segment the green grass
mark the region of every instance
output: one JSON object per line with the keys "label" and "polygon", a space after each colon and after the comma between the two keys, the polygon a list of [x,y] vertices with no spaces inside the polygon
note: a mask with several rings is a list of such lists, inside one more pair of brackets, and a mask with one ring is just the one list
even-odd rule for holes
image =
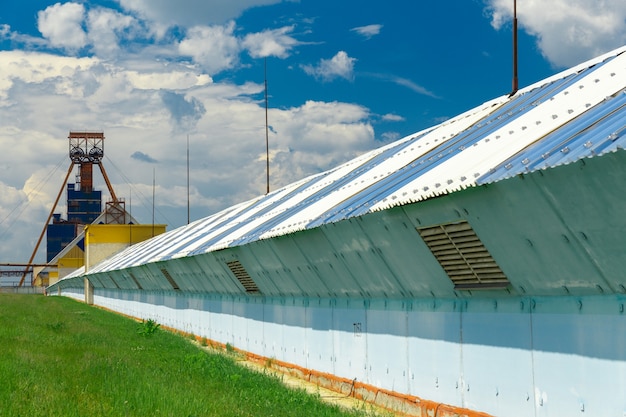
{"label": "green grass", "polygon": [[252,371],[236,363],[232,355],[207,353],[185,338],[159,329],[157,323],[139,323],[121,316],[62,297],[0,294],[0,416],[68,416],[177,416],[365,416],[366,412],[359,410],[346,410],[322,402],[319,397],[285,387],[277,377]]}

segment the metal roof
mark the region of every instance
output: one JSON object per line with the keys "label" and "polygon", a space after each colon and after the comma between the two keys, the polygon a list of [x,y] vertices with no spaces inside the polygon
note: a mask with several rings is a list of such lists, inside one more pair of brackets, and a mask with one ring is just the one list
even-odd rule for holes
{"label": "metal roof", "polygon": [[497,98],[443,123],[364,154],[344,164],[323,173],[314,175],[270,193],[245,202],[133,246],[91,269],[89,273],[125,268],[143,264],[205,253],[291,233],[397,206],[409,204],[470,187],[496,182],[516,175],[557,166],[624,148],[626,141],[626,46],[520,90],[512,95]]}

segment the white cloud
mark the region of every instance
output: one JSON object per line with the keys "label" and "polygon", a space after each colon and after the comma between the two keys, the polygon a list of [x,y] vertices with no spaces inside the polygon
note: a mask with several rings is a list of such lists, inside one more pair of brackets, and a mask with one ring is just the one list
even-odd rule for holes
{"label": "white cloud", "polygon": [[[42,83],[47,80],[57,80],[56,86],[62,84],[61,80],[76,76],[78,72],[88,71],[100,62],[94,58],[82,58],[62,57],[46,54],[17,51],[1,51],[0,56],[0,98],[9,99],[9,91],[16,83],[33,84]],[[15,104],[8,100],[3,103],[0,101],[0,108],[4,105]],[[80,85],[85,86],[82,82]]]}
{"label": "white cloud", "polygon": [[12,31],[11,26],[7,24],[2,24],[0,27],[0,40],[10,40],[16,43],[29,46],[30,47],[40,47],[45,48],[50,46],[50,42],[44,38],[27,35]]}
{"label": "white cloud", "polygon": [[138,28],[138,24],[134,18],[109,9],[101,8],[89,11],[87,20],[88,34],[88,38],[97,56],[104,58],[115,56],[119,50],[119,42],[125,31]]}
{"label": "white cloud", "polygon": [[270,121],[276,133],[270,136],[270,146],[273,151],[271,168],[279,180],[279,185],[285,185],[311,174],[330,169],[363,152],[376,146],[374,140],[374,130],[368,121],[369,111],[361,106],[346,103],[307,101],[304,105],[286,110],[271,110]]}
{"label": "white cloud", "polygon": [[172,90],[181,89],[187,89],[197,86],[201,86],[212,83],[211,77],[205,74],[199,74],[190,69],[186,71],[182,67],[178,69],[174,68],[164,67],[162,71],[153,70],[148,69],[141,72],[130,69],[125,70],[125,77],[131,83],[134,88],[146,90],[153,89],[168,89]]}
{"label": "white cloud", "polygon": [[235,67],[239,64],[239,53],[245,49],[252,58],[259,58],[273,56],[281,58],[287,58],[294,47],[301,43],[288,34],[293,31],[294,26],[289,26],[246,35],[242,40],[235,35],[236,24],[232,21],[224,25],[204,26],[196,26],[189,29],[185,38],[178,45],[178,52],[183,55],[191,57],[194,62],[200,65],[212,75]]}
{"label": "white cloud", "polygon": [[197,63],[203,66],[210,74],[214,74],[226,69],[234,67],[238,62],[238,55],[240,51],[240,47],[238,39],[233,34],[235,25],[232,21],[223,26],[197,26],[190,29],[187,34],[186,38],[179,43],[178,48],[180,54],[191,57]]}
{"label": "white cloud", "polygon": [[85,13],[84,5],[72,2],[63,4],[58,3],[43,10],[38,12],[38,29],[42,34],[44,38],[48,39],[52,46],[62,48],[71,51],[77,50],[83,47],[87,44],[87,36],[82,26]]}
{"label": "white cloud", "polygon": [[390,76],[389,80],[394,83],[408,88],[416,93],[432,97],[433,98],[439,98],[435,94],[423,87],[408,79],[400,77],[394,76]]}
{"label": "white cloud", "polygon": [[[518,23],[520,28],[537,38],[537,46],[546,59],[556,67],[569,67],[614,49],[626,43],[626,2],[619,0],[590,1],[586,0],[551,0],[548,6],[545,1],[531,0],[518,3],[517,8]],[[491,17],[492,26],[499,30],[506,22],[512,20],[512,2],[508,0],[486,0],[487,10]]]}
{"label": "white cloud", "polygon": [[397,122],[403,121],[406,119],[405,118],[399,115],[393,114],[386,114],[382,116],[382,120],[384,121]]}
{"label": "white cloud", "polygon": [[378,35],[382,29],[383,25],[379,24],[373,24],[364,26],[358,27],[356,27],[350,30],[362,36],[366,39],[370,39],[374,36]]}
{"label": "white cloud", "polygon": [[[129,61],[114,63],[93,58],[58,57],[50,54],[1,51],[0,56],[0,113],[3,123],[0,127],[0,142],[7,151],[0,154],[0,221],[7,216],[7,220],[0,224],[0,237],[4,232],[12,244],[10,248],[0,248],[2,254],[16,260],[25,260],[32,250],[69,164],[67,153],[67,136],[70,129],[104,130],[106,138],[104,165],[118,196],[125,198],[135,217],[144,222],[151,221],[152,168],[136,161],[138,156],[148,157],[156,175],[156,221],[168,223],[170,227],[181,225],[180,210],[186,203],[186,160],[185,137],[190,134],[192,215],[197,218],[259,195],[265,191],[265,107],[249,97],[263,92],[262,84],[214,83],[194,66],[150,61],[135,66]],[[368,109],[357,105],[336,102],[328,103],[311,101],[288,109],[270,109],[269,120],[273,128],[270,137],[272,189],[332,167],[376,145]],[[102,178],[96,170],[93,185],[107,194]]]}
{"label": "white cloud", "polygon": [[202,25],[223,24],[240,16],[243,11],[248,8],[276,4],[282,0],[213,0],[209,2],[202,0],[117,0],[124,9],[136,13],[143,18],[154,22],[163,27],[179,26],[190,27]]}
{"label": "white cloud", "polygon": [[354,63],[357,59],[349,57],[345,51],[339,51],[334,57],[329,60],[322,59],[317,66],[307,65],[303,65],[302,68],[306,73],[324,81],[330,81],[336,78],[343,78],[351,81],[354,77]]}
{"label": "white cloud", "polygon": [[363,75],[361,76],[377,79],[385,82],[389,82],[409,89],[416,93],[438,99],[439,97],[434,93],[422,86],[409,79],[390,74],[374,73],[364,72],[360,74]]}
{"label": "white cloud", "polygon": [[287,58],[293,47],[298,45],[299,43],[296,39],[288,35],[294,28],[294,26],[288,26],[277,29],[267,30],[260,32],[246,35],[242,42],[242,46],[247,49],[250,55],[254,58],[261,58],[271,56],[275,56],[281,58]]}
{"label": "white cloud", "polygon": [[0,39],[5,39],[10,37],[11,31],[10,25],[5,24],[1,24],[3,25],[0,25]]}
{"label": "white cloud", "polygon": [[400,139],[401,135],[397,132],[383,132],[381,136],[384,142],[392,142],[397,140]]}

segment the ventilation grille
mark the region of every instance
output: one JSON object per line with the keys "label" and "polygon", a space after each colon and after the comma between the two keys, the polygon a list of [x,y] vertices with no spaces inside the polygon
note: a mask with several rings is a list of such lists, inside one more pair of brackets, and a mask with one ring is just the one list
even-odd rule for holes
{"label": "ventilation grille", "polygon": [[259,293],[260,291],[256,284],[252,279],[239,261],[235,260],[226,263],[228,267],[247,292],[248,293]]}
{"label": "ventilation grille", "polygon": [[166,269],[162,268],[160,270],[165,277],[173,288],[175,290],[180,290],[180,288]]}
{"label": "ventilation grille", "polygon": [[456,289],[477,289],[504,288],[509,285],[509,281],[467,221],[457,223],[441,225],[419,229],[417,230],[433,254],[454,284]]}

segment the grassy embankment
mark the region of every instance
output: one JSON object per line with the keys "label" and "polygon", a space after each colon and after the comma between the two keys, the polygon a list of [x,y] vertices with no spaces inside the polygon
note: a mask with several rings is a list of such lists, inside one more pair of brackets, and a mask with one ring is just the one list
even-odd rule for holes
{"label": "grassy embankment", "polygon": [[277,377],[255,372],[237,364],[233,356],[207,353],[183,337],[139,323],[121,316],[62,297],[45,297],[38,295],[0,295],[0,416],[64,416],[94,417],[99,416],[309,416],[365,416],[362,410],[347,411],[325,403],[318,397],[285,387]]}

